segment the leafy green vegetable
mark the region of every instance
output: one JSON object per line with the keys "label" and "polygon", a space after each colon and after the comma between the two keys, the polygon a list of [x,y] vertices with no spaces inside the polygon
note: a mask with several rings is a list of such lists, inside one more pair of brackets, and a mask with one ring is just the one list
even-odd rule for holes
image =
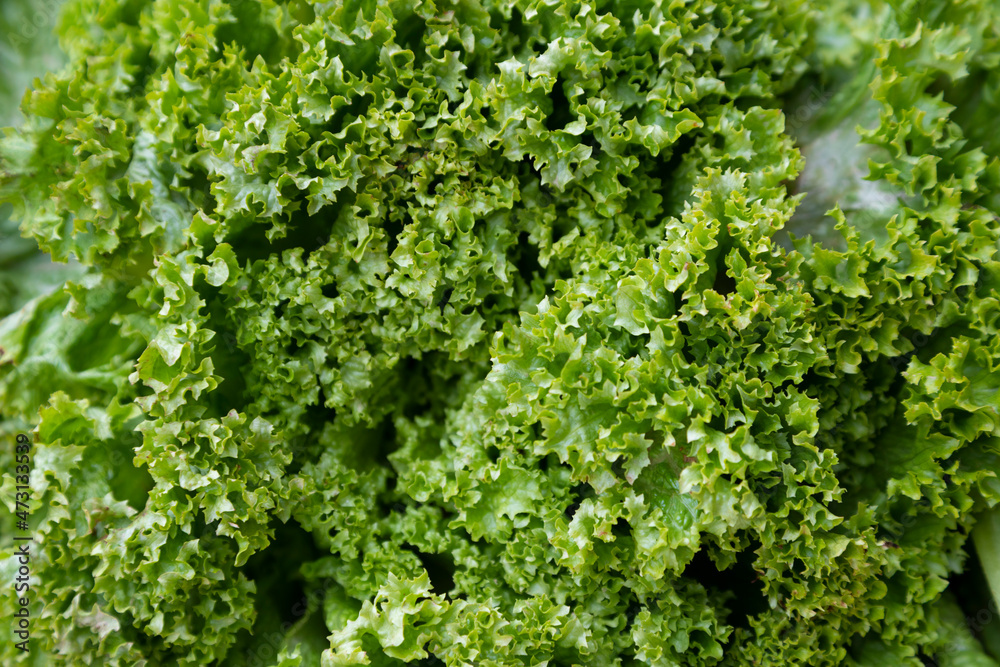
{"label": "leafy green vegetable", "polygon": [[619,665],[994,665],[948,580],[964,570],[969,533],[1000,499],[1000,143],[989,127],[1000,111],[1000,12],[989,0],[782,2],[493,0],[67,0],[58,30],[67,64],[35,84],[22,101],[23,122],[0,137],[0,192],[25,236],[56,261],[81,265],[60,289],[40,291],[0,322],[0,406],[8,432],[30,423],[37,443],[32,475],[32,654],[26,656],[1,629],[3,660],[80,665]]}
{"label": "leafy green vegetable", "polygon": [[[19,109],[22,95],[33,79],[63,65],[65,60],[58,46],[54,31],[61,0],[49,0],[40,4],[19,0],[0,5],[0,69],[5,73],[0,82],[0,127],[23,122]],[[38,250],[37,244],[31,240],[20,238],[17,222],[9,218],[11,207],[7,204],[0,204],[0,317],[6,317],[34,297],[61,286],[65,281],[79,273],[79,267],[56,264]]]}

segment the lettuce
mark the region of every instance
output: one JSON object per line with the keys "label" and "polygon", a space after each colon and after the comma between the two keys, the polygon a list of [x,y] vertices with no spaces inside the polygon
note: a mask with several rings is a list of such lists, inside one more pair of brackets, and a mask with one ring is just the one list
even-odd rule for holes
{"label": "lettuce", "polygon": [[[19,652],[10,629],[0,630],[4,664],[297,666],[396,665],[692,665],[995,665],[999,657],[954,580],[969,570],[970,534],[993,589],[998,581],[995,508],[1000,498],[1000,143],[989,127],[1000,112],[1000,14],[988,0],[835,2],[472,0],[67,0],[57,32],[67,61],[24,94],[21,123],[0,136],[0,194],[26,238],[53,260],[77,266],[50,286],[11,300],[0,326],[0,415],[5,433],[32,430],[32,652]],[[13,519],[4,518],[2,546],[12,554]],[[12,615],[18,601],[9,587],[0,602]]]}
{"label": "lettuce", "polygon": [[[62,0],[51,0],[35,5],[23,0],[4,3],[0,11],[0,69],[5,73],[0,82],[0,127],[23,122],[19,106],[24,90],[35,77],[43,76],[47,71],[60,67],[64,61],[53,30]],[[78,265],[57,265],[39,251],[36,243],[19,235],[17,222],[10,218],[11,208],[9,204],[0,204],[0,317],[5,317],[18,309],[32,298],[60,286],[68,279],[80,273]]]}

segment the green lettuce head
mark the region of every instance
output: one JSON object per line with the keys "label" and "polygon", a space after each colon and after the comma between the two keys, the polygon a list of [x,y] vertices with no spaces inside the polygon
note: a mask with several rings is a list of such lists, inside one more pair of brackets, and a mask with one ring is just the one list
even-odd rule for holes
{"label": "green lettuce head", "polygon": [[[0,626],[3,664],[140,666],[313,667],[424,665],[463,667],[994,666],[1000,626],[985,581],[1000,589],[1000,403],[1000,133],[1000,11],[991,0],[909,1],[512,0],[67,0],[57,29],[65,60],[24,94],[19,125],[0,135],[0,196],[21,231],[16,262],[0,251],[0,283],[13,285],[0,304],[0,433],[32,435],[27,528],[18,526],[14,445],[5,446],[0,571],[15,580],[15,535],[31,535],[30,652],[21,651],[15,625]],[[7,585],[0,606],[12,619],[21,597]]]}

